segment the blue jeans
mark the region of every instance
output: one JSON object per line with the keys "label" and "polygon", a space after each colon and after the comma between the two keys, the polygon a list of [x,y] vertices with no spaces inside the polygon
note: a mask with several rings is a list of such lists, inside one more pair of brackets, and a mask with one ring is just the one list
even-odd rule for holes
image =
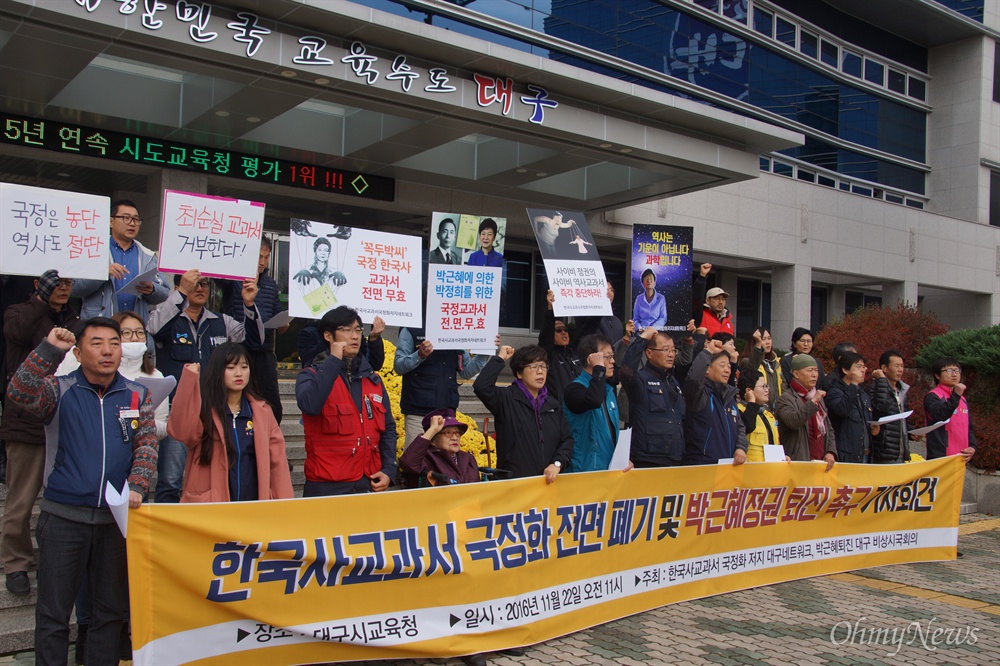
{"label": "blue jeans", "polygon": [[167,435],[160,441],[157,468],[158,478],[155,491],[155,503],[179,503],[181,494],[187,451],[185,444]]}
{"label": "blue jeans", "polygon": [[88,579],[93,594],[91,604],[92,611],[85,661],[89,666],[118,666],[118,646],[125,605],[126,583],[126,552],[125,541],[116,524],[92,524],[73,521],[42,511],[36,529],[39,555],[35,634],[36,664],[44,666],[51,664],[65,666],[68,658],[70,615],[82,581]]}

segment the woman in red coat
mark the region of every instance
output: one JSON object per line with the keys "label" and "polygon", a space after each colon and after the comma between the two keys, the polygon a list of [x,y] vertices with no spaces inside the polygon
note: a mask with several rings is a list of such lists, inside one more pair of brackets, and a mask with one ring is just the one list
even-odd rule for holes
{"label": "woman in red coat", "polygon": [[167,432],[188,447],[181,502],[220,502],[292,498],[293,494],[283,435],[269,405],[249,387],[251,376],[246,348],[236,343],[224,343],[214,350],[201,377],[198,363],[185,365],[172,405]]}

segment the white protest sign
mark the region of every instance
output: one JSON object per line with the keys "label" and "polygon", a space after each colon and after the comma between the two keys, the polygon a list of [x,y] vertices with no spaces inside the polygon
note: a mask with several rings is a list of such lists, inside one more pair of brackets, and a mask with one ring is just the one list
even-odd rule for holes
{"label": "white protest sign", "polygon": [[57,269],[61,278],[108,280],[110,227],[109,222],[110,199],[106,197],[6,183],[0,183],[0,274],[38,276],[50,269]]}
{"label": "white protest sign", "polygon": [[499,312],[501,297],[502,268],[478,266],[461,266],[438,264],[430,264],[429,268],[425,336],[436,349],[449,350],[453,349],[494,350],[499,327]]}
{"label": "white protest sign", "polygon": [[417,237],[328,224],[299,219],[292,219],[289,258],[289,312],[291,316],[318,320],[327,311],[343,304],[356,310],[364,323],[370,323],[379,315],[387,325],[419,327],[422,323],[421,300],[422,281],[421,270],[421,240]]}
{"label": "white protest sign", "polygon": [[232,279],[256,278],[265,207],[263,203],[169,190],[165,190],[161,223],[159,265],[160,271],[180,273],[196,267],[205,276]]}
{"label": "white protest sign", "polygon": [[527,214],[540,249],[549,286],[554,294],[553,312],[555,316],[597,316],[612,315],[613,311],[607,295],[607,283],[606,276],[584,214],[578,211],[561,211],[527,208]]}

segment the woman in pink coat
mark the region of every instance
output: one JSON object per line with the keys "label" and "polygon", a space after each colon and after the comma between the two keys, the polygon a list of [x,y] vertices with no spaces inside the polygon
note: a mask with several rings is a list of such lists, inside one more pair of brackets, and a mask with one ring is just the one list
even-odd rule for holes
{"label": "woman in pink coat", "polygon": [[257,396],[249,386],[251,376],[247,353],[243,345],[225,342],[214,350],[201,377],[198,363],[185,366],[175,394],[168,423],[168,433],[188,447],[181,502],[219,502],[292,498],[293,494],[283,435],[269,405]]}

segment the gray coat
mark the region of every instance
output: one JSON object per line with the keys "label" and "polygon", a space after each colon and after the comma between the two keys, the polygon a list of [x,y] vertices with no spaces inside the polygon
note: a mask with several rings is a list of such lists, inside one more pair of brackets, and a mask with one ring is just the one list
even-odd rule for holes
{"label": "gray coat", "polygon": [[[793,390],[788,389],[776,400],[775,415],[778,421],[779,440],[785,451],[792,461],[811,461],[809,442],[808,422],[818,410],[818,406],[810,400],[804,402]],[[837,448],[834,430],[827,414],[823,421],[826,427],[824,453],[832,453],[836,458]]]}
{"label": "gray coat", "polygon": [[[73,295],[82,298],[80,318],[83,322],[96,316],[111,317],[117,313],[117,302],[114,284],[111,279],[101,280],[82,280],[74,280]],[[145,324],[148,320],[151,306],[163,303],[167,298],[171,290],[167,280],[162,273],[157,272],[153,280],[153,292],[144,296],[140,295],[136,302],[136,312]],[[137,241],[133,241],[139,249],[140,262],[139,275],[157,267],[157,255]]]}

